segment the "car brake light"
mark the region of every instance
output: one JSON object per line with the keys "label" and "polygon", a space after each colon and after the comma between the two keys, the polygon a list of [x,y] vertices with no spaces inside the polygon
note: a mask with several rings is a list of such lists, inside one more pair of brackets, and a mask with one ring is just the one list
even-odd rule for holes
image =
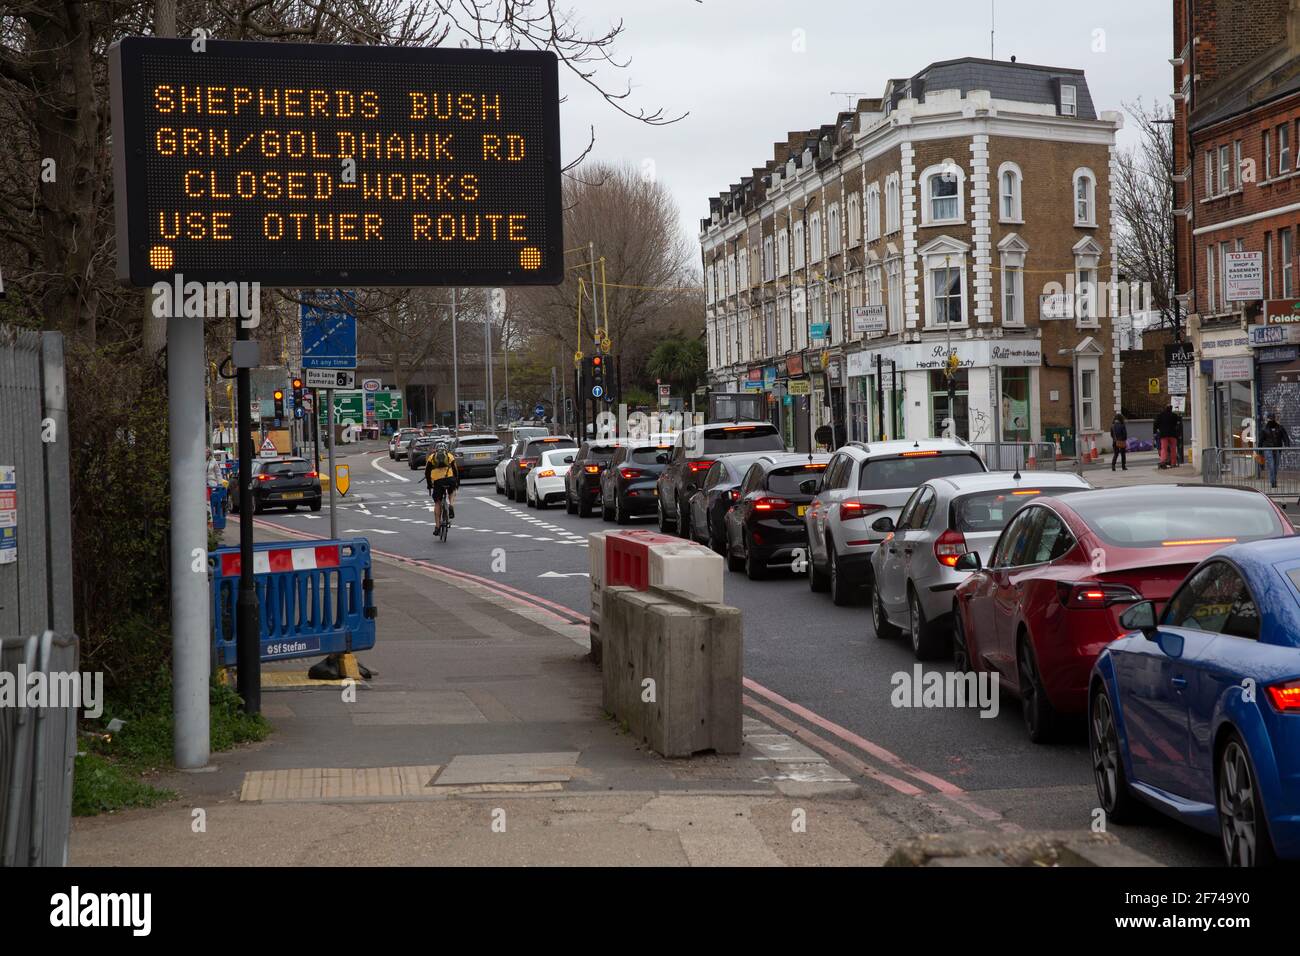
{"label": "car brake light", "polygon": [[865,503],[855,500],[848,500],[840,502],[839,513],[840,521],[862,518],[884,509],[886,505],[874,503]]}
{"label": "car brake light", "polygon": [[739,500],[740,494],[738,489],[730,489],[727,493],[731,501],[735,501]]}
{"label": "car brake light", "polygon": [[713,461],[690,461],[688,465],[691,472],[694,473],[704,470],[710,467]]}
{"label": "car brake light", "polygon": [[305,477],[312,479],[318,478],[318,472],[313,470],[305,473]]}
{"label": "car brake light", "polygon": [[1281,712],[1300,712],[1300,681],[1291,681],[1267,686],[1269,698],[1274,707]]}
{"label": "car brake light", "polygon": [[522,458],[518,459],[518,463],[521,468],[531,468],[537,461],[537,459]]}
{"label": "car brake light", "polygon": [[1030,490],[1019,490],[1011,492],[1013,496],[1034,496],[1041,495],[1041,490],[1035,489]]}
{"label": "car brake light", "polygon": [[925,457],[934,457],[940,454],[938,451],[914,451],[912,452],[906,452],[901,454],[900,457],[904,458]]}
{"label": "car brake light", "polygon": [[942,564],[950,568],[954,567],[959,557],[968,551],[964,536],[961,532],[950,529],[946,529],[936,541],[933,548],[936,559]]}
{"label": "car brake light", "polygon": [[585,472],[589,474],[595,474],[599,473],[600,469],[599,465],[590,464],[584,466]]}
{"label": "car brake light", "polygon": [[1121,603],[1134,603],[1142,600],[1142,596],[1132,588],[1126,585],[1091,582],[1076,583],[1058,582],[1058,596],[1062,604],[1067,607],[1094,609],[1102,608]]}
{"label": "car brake light", "polygon": [[754,505],[755,510],[771,511],[772,510],[783,510],[788,508],[790,503],[785,499],[777,497],[763,497],[756,500]]}
{"label": "car brake light", "polygon": [[624,479],[629,480],[639,477],[643,474],[640,470],[629,468],[620,469],[620,474]]}
{"label": "car brake light", "polygon": [[267,474],[261,474],[256,477],[260,481],[266,481],[271,480],[274,476]]}
{"label": "car brake light", "polygon": [[552,469],[545,469],[537,473],[537,478],[548,478],[556,476],[556,472]]}

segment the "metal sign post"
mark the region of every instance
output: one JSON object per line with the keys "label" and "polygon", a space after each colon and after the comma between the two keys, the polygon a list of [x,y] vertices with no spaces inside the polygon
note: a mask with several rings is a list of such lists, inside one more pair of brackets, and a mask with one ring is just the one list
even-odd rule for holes
{"label": "metal sign post", "polygon": [[330,536],[332,540],[338,540],[338,529],[336,505],[335,472],[335,444],[334,399],[334,389],[330,388],[326,390],[327,413],[327,436],[329,479],[329,500]]}
{"label": "metal sign post", "polygon": [[[260,713],[260,612],[254,577],[254,511],[251,470],[254,457],[251,412],[251,394],[249,364],[237,358],[238,457],[239,465],[240,572],[236,609],[237,625],[237,692],[244,702],[245,713]],[[249,341],[249,333],[242,320],[236,318],[236,343]]]}

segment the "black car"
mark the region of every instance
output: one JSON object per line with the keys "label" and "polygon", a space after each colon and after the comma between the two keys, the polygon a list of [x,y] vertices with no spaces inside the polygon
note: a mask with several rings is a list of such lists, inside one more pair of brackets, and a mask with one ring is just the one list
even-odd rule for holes
{"label": "black car", "polygon": [[708,424],[685,429],[676,436],[669,462],[657,482],[658,500],[657,513],[660,532],[674,530],[682,537],[690,537],[690,519],[689,502],[712,462],[722,455],[745,452],[785,453],[784,441],[776,426],[769,422],[741,422],[729,424]]}
{"label": "black car", "polygon": [[603,520],[625,524],[634,516],[653,513],[656,509],[656,480],[667,465],[672,446],[670,441],[661,441],[631,442],[620,445],[600,477],[601,516]]}
{"label": "black car", "polygon": [[[261,513],[269,507],[284,507],[293,512],[301,505],[308,505],[312,511],[320,511],[322,503],[322,485],[313,464],[305,459],[293,457],[281,457],[255,460],[250,469],[252,483],[251,492],[255,513]],[[232,502],[232,510],[238,511],[238,495],[236,486],[236,494]]]}
{"label": "black car", "polygon": [[690,520],[691,538],[707,545],[720,554],[725,554],[725,515],[739,497],[739,486],[747,470],[760,456],[756,454],[736,454],[721,457],[713,461],[706,472],[701,487],[690,498]]}
{"label": "black car", "polygon": [[800,558],[807,561],[807,533],[804,515],[817,490],[818,480],[830,459],[830,454],[782,454],[760,456],[747,470],[738,490],[739,496],[725,516],[726,539],[725,545],[728,568],[733,571],[744,570],[749,578],[755,580],[764,577],[770,564],[783,564],[795,571]]}
{"label": "black car", "polygon": [[565,499],[566,511],[570,514],[577,514],[581,517],[588,517],[595,503],[601,499],[601,476],[621,443],[616,439],[583,442],[565,478]]}
{"label": "black car", "polygon": [[547,436],[528,439],[522,450],[505,467],[505,488],[507,496],[513,500],[523,502],[526,498],[525,480],[529,469],[536,465],[542,452],[562,448],[576,447],[576,442],[569,436]]}
{"label": "black car", "polygon": [[461,478],[476,478],[493,476],[497,465],[504,451],[502,442],[495,434],[473,434],[460,437],[454,443],[453,448]]}
{"label": "black car", "polygon": [[446,439],[424,436],[415,439],[409,443],[407,459],[410,470],[423,469],[428,457],[434,450],[439,441],[446,441]]}

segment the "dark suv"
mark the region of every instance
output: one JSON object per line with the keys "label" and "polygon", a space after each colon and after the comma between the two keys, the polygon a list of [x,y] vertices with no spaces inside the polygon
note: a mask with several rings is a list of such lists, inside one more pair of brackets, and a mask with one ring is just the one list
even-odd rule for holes
{"label": "dark suv", "polygon": [[[252,482],[251,491],[255,513],[261,513],[268,507],[285,507],[292,512],[302,505],[308,505],[312,511],[320,511],[322,501],[322,487],[319,476],[312,463],[304,459],[284,457],[254,460],[250,471]],[[232,503],[233,510],[237,510],[238,495]]]}
{"label": "dark suv", "polygon": [[526,495],[525,481],[528,470],[536,464],[542,452],[563,448],[577,447],[573,438],[566,436],[547,436],[529,439],[520,453],[507,464],[505,471],[505,486],[507,497],[520,502],[525,501]]}
{"label": "dark suv", "polygon": [[829,454],[783,454],[762,456],[749,467],[738,489],[739,494],[734,506],[725,513],[725,546],[728,568],[733,571],[744,570],[751,580],[765,577],[769,564],[785,564],[800,574],[806,564],[808,539],[804,516],[830,458]]}
{"label": "dark suv", "polygon": [[743,452],[785,453],[784,441],[777,427],[769,422],[740,422],[728,424],[719,423],[688,427],[676,435],[668,464],[657,481],[659,531],[675,530],[682,537],[690,537],[690,499],[699,486],[712,462],[722,455]]}
{"label": "dark suv", "polygon": [[602,475],[621,443],[616,438],[583,442],[565,478],[565,504],[567,513],[586,517],[590,515],[593,505],[601,499]]}
{"label": "dark suv", "polygon": [[630,442],[620,446],[600,477],[601,488],[602,520],[626,524],[632,516],[653,513],[656,509],[656,480],[667,465],[672,447],[670,439],[660,441]]}

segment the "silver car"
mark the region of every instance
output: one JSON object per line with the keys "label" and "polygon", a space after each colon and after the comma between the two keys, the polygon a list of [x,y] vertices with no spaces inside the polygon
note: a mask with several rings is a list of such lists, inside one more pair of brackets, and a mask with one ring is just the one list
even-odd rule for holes
{"label": "silver car", "polygon": [[888,516],[872,522],[872,529],[888,535],[872,556],[873,582],[871,594],[873,623],[877,637],[890,637],[901,628],[909,634],[915,656],[922,661],[948,652],[954,589],[966,579],[969,573],[953,569],[958,557],[967,552],[978,552],[984,565],[1003,528],[1021,507],[1041,496],[1054,496],[1093,487],[1080,476],[1064,472],[1029,471],[1023,472],[991,472],[934,478],[921,484],[904,504],[896,522]]}
{"label": "silver car", "polygon": [[987,471],[984,463],[971,446],[958,439],[937,438],[864,443],[851,441],[837,450],[824,473],[817,495],[805,515],[809,546],[809,585],[813,591],[828,591],[836,605],[853,604],[870,581],[870,562],[884,535],[872,529],[871,524],[886,516],[896,519],[901,508],[917,487],[930,478]]}

